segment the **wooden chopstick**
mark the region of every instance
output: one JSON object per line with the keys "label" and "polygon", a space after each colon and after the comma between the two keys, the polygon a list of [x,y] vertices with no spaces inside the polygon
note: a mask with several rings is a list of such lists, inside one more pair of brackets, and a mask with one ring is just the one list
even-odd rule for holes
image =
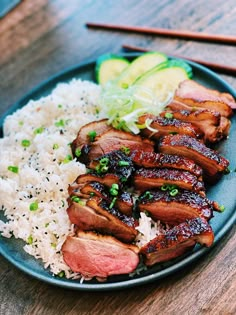
{"label": "wooden chopstick", "polygon": [[[198,63],[207,67],[220,73],[228,74],[236,76],[236,67],[228,66],[220,64],[213,63],[205,61],[187,57],[174,54],[171,53],[170,55],[174,57],[189,60]],[[129,51],[144,52],[150,51],[151,50],[141,47],[129,45],[124,45],[126,44],[122,45],[122,48]]]}
{"label": "wooden chopstick", "polygon": [[90,28],[95,28],[111,30],[116,30],[120,31],[131,32],[156,35],[187,39],[195,40],[199,41],[203,41],[227,44],[236,44],[236,36],[228,35],[216,34],[212,34],[201,32],[195,32],[183,30],[176,30],[161,28],[144,27],[124,25],[120,25],[101,23],[95,23],[89,22],[85,25]]}

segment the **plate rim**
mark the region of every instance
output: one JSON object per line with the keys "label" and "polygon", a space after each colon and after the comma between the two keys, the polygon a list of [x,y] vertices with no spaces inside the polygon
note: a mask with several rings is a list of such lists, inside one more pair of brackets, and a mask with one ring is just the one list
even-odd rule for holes
{"label": "plate rim", "polygon": [[[124,289],[153,282],[172,274],[176,271],[182,270],[184,267],[189,265],[197,260],[208,252],[209,252],[217,245],[224,235],[228,233],[236,221],[236,210],[228,220],[226,224],[220,229],[215,237],[214,243],[210,248],[202,247],[172,265],[148,275],[138,278],[132,278],[125,280],[115,282],[95,283],[91,283],[87,282],[81,283],[77,281],[69,279],[58,278],[52,275],[50,276],[46,274],[46,269],[42,269],[45,271],[45,276],[34,270],[27,268],[21,264],[21,265],[9,254],[3,250],[0,241],[0,254],[13,265],[18,269],[31,276],[39,280],[50,284],[69,289],[74,289],[84,291],[100,291]],[[7,115],[11,114],[25,105],[33,95],[48,85],[57,84],[61,82],[60,79],[64,76],[70,76],[70,73],[78,71],[82,71],[83,68],[90,67],[95,64],[96,59],[92,59],[77,64],[67,68],[44,80],[24,95],[4,112],[0,119],[0,129],[2,129],[4,120]],[[220,83],[228,93],[231,93],[235,98],[236,92],[230,84],[229,84],[217,74],[204,66],[188,60],[182,59],[193,67],[210,76],[216,81]],[[121,54],[119,53],[118,55],[129,58],[134,58],[144,53],[125,53]],[[31,259],[35,259],[33,255]],[[169,54],[168,57],[172,58]]]}

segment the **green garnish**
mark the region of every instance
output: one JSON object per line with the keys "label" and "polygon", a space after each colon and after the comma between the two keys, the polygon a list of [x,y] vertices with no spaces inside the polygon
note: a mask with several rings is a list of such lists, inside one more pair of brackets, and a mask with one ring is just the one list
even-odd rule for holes
{"label": "green garnish", "polygon": [[38,127],[40,128],[36,128],[34,131],[34,134],[39,134],[43,133],[44,129],[44,127]]}
{"label": "green garnish", "polygon": [[32,203],[29,205],[29,210],[32,211],[36,211],[38,208],[38,202],[36,201]]}
{"label": "green garnish", "polygon": [[51,243],[51,247],[55,249],[56,248],[56,244],[55,243]]}
{"label": "green garnish", "polygon": [[99,163],[96,167],[95,169],[100,175],[100,173],[104,173],[108,170],[109,158],[105,157],[101,159],[100,159]]}
{"label": "green garnish", "polygon": [[90,192],[90,197],[92,197],[96,194],[94,192]]}
{"label": "green garnish", "polygon": [[8,168],[7,169],[12,172],[17,174],[19,171],[19,170],[18,166],[8,166]]}
{"label": "green garnish", "polygon": [[88,134],[90,141],[93,142],[94,141],[97,134],[96,131],[92,130],[94,131],[90,131]]}
{"label": "green garnish", "polygon": [[31,234],[27,239],[27,243],[31,245],[33,242],[33,238]]}
{"label": "green garnish", "polygon": [[62,108],[63,106],[60,104],[58,104],[58,108]]}
{"label": "green garnish", "polygon": [[53,149],[55,150],[59,148],[59,146],[56,142],[54,145],[53,143]]}
{"label": "green garnish", "polygon": [[67,155],[62,162],[65,164],[68,163],[73,160],[72,156],[71,155]]}
{"label": "green garnish", "polygon": [[112,196],[117,196],[119,192],[118,193],[119,187],[119,185],[115,183],[113,184],[112,185],[109,191]]}
{"label": "green garnish", "polygon": [[22,121],[20,121],[18,122],[19,126],[23,126],[24,124],[24,122]]}
{"label": "green garnish", "polygon": [[125,153],[127,155],[131,154],[130,153],[130,148],[123,146],[121,147],[121,151]]}
{"label": "green garnish", "polygon": [[80,148],[77,148],[75,151],[75,155],[76,157],[80,157],[81,153],[82,153]]}
{"label": "green garnish", "polygon": [[65,272],[63,271],[60,272],[56,275],[61,278],[65,276]]}
{"label": "green garnish", "polygon": [[63,119],[58,120],[60,121],[55,122],[55,126],[58,127],[64,127],[65,125],[65,123]]}
{"label": "green garnish", "polygon": [[163,191],[167,191],[169,189],[169,185],[164,184],[164,185],[161,186],[161,190]]}
{"label": "green garnish", "polygon": [[179,191],[178,190],[177,188],[173,189],[172,189],[169,194],[173,197],[177,195]]}
{"label": "green garnish", "polygon": [[122,160],[118,162],[118,165],[123,167],[124,166],[129,166],[129,162],[128,161],[124,161]]}
{"label": "green garnish", "polygon": [[71,199],[73,202],[79,203],[81,201],[79,197],[77,196],[72,196]]}
{"label": "green garnish", "polygon": [[222,204],[219,208],[220,211],[223,212],[224,212],[225,208],[224,204],[223,206]]}
{"label": "green garnish", "polygon": [[109,209],[112,209],[114,206],[117,199],[115,196],[112,200],[111,205],[110,203]]}
{"label": "green garnish", "polygon": [[24,147],[29,147],[31,143],[30,140],[24,139],[21,141],[21,145]]}
{"label": "green garnish", "polygon": [[146,191],[143,196],[144,197],[148,198],[149,199],[153,198],[153,195],[149,192],[151,191]]}
{"label": "green garnish", "polygon": [[173,117],[173,114],[169,112],[165,113],[165,118],[170,119],[174,118]]}

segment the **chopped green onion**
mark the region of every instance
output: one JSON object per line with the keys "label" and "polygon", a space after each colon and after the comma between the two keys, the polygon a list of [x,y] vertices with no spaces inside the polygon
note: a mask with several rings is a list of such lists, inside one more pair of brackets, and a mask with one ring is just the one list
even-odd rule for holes
{"label": "chopped green onion", "polygon": [[61,200],[62,206],[63,208],[65,205],[65,204],[64,200]]}
{"label": "chopped green onion", "polygon": [[51,243],[51,247],[55,249],[56,247],[56,243]]}
{"label": "chopped green onion", "polygon": [[21,145],[24,147],[29,147],[31,143],[30,140],[24,139],[21,141]]}
{"label": "chopped green onion", "polygon": [[78,157],[80,157],[82,153],[80,148],[76,148],[75,152],[75,156]]}
{"label": "chopped green onion", "polygon": [[53,149],[55,150],[59,148],[59,146],[56,142],[54,145],[53,143]]}
{"label": "chopped green onion", "polygon": [[68,163],[73,160],[72,156],[71,155],[67,155],[62,162],[65,164]]}
{"label": "chopped green onion", "polygon": [[170,195],[173,197],[177,195],[179,191],[178,190],[176,187],[174,190],[173,188],[170,192]]}
{"label": "chopped green onion", "polygon": [[49,225],[49,223],[46,223],[45,226],[46,229]]}
{"label": "chopped green onion", "polygon": [[34,134],[39,134],[43,133],[44,129],[44,127],[38,127],[40,128],[36,128],[34,131]]}
{"label": "chopped green onion", "polygon": [[161,190],[163,191],[167,191],[169,189],[169,185],[164,184],[164,185],[161,186]]}
{"label": "chopped green onion", "polygon": [[121,180],[122,184],[123,183],[127,181],[127,178],[126,177],[122,177]]}
{"label": "chopped green onion", "polygon": [[8,166],[8,168],[7,169],[12,172],[17,174],[19,172],[19,168],[16,166]]}
{"label": "chopped green onion", "polygon": [[124,161],[122,160],[118,162],[118,165],[123,167],[124,166],[129,166],[129,162],[128,161]]}
{"label": "chopped green onion", "polygon": [[122,151],[127,155],[131,154],[130,153],[130,148],[123,146],[121,147],[121,151]]}
{"label": "chopped green onion", "polygon": [[100,165],[104,165],[107,166],[109,162],[109,158],[105,157],[101,159],[100,159],[99,163]]}
{"label": "chopped green onion", "polygon": [[112,185],[109,191],[112,196],[117,196],[119,192],[118,193],[119,187],[119,185],[115,183],[113,184]]}
{"label": "chopped green onion", "polygon": [[63,271],[60,272],[56,275],[61,278],[65,276],[65,272]]}
{"label": "chopped green onion", "polygon": [[58,120],[60,121],[55,122],[55,126],[58,127],[64,127],[65,125],[65,123],[63,119]]}
{"label": "chopped green onion", "polygon": [[165,113],[165,118],[170,119],[174,118],[173,117],[173,114],[169,112]]}
{"label": "chopped green onion", "polygon": [[32,211],[36,211],[38,208],[38,202],[36,201],[32,203],[29,205],[29,210]]}
{"label": "chopped green onion", "polygon": [[23,126],[24,124],[24,122],[22,121],[20,121],[18,122],[19,126]]}
{"label": "chopped green onion", "polygon": [[114,206],[117,199],[115,196],[112,200],[111,205],[110,203],[109,209],[112,209]]}
{"label": "chopped green onion", "polygon": [[122,88],[125,89],[126,89],[130,86],[128,84],[124,82],[123,84],[122,82]]}
{"label": "chopped green onion", "polygon": [[80,198],[77,196],[72,196],[71,199],[73,202],[79,203],[80,202]]}
{"label": "chopped green onion", "polygon": [[143,197],[145,197],[149,199],[153,198],[153,195],[149,192],[151,191],[147,191],[145,192]]}
{"label": "chopped green onion", "polygon": [[93,142],[94,141],[97,134],[96,131],[92,130],[94,131],[90,131],[88,134],[90,141]]}
{"label": "chopped green onion", "polygon": [[62,108],[63,106],[60,104],[58,104],[58,108]]}
{"label": "chopped green onion", "polygon": [[92,197],[96,194],[94,192],[90,192],[90,197]]}
{"label": "chopped green onion", "polygon": [[30,246],[33,242],[33,238],[31,234],[27,239],[27,242]]}
{"label": "chopped green onion", "polygon": [[225,208],[224,204],[223,206],[222,204],[219,208],[221,212],[224,212]]}

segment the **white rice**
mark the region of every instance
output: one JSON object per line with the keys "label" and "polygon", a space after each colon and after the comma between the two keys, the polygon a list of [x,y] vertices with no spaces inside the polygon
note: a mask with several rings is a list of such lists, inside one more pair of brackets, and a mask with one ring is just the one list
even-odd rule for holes
{"label": "white rice", "polygon": [[[4,212],[7,221],[0,221],[0,232],[2,236],[19,238],[27,242],[23,249],[32,256],[42,259],[45,268],[49,268],[52,273],[57,275],[63,272],[67,278],[76,277],[64,262],[60,249],[67,235],[73,231],[73,226],[69,221],[66,211],[68,194],[67,189],[69,184],[73,182],[77,176],[85,172],[85,166],[74,160],[68,160],[68,155],[71,155],[70,142],[75,138],[78,131],[81,126],[100,117],[96,116],[100,87],[94,83],[74,79],[69,83],[60,84],[53,90],[52,94],[36,101],[31,101],[21,109],[6,118],[3,128],[4,132],[4,138],[0,139],[1,150],[0,155],[0,207]],[[142,215],[139,228],[141,233],[138,241],[140,245],[154,237],[157,229],[146,215]],[[29,207],[34,202],[38,203],[38,210],[30,211]],[[18,166],[18,174],[8,170],[8,166]],[[30,144],[27,148],[21,145],[22,140],[29,140]],[[34,132],[41,127],[41,133]]]}

